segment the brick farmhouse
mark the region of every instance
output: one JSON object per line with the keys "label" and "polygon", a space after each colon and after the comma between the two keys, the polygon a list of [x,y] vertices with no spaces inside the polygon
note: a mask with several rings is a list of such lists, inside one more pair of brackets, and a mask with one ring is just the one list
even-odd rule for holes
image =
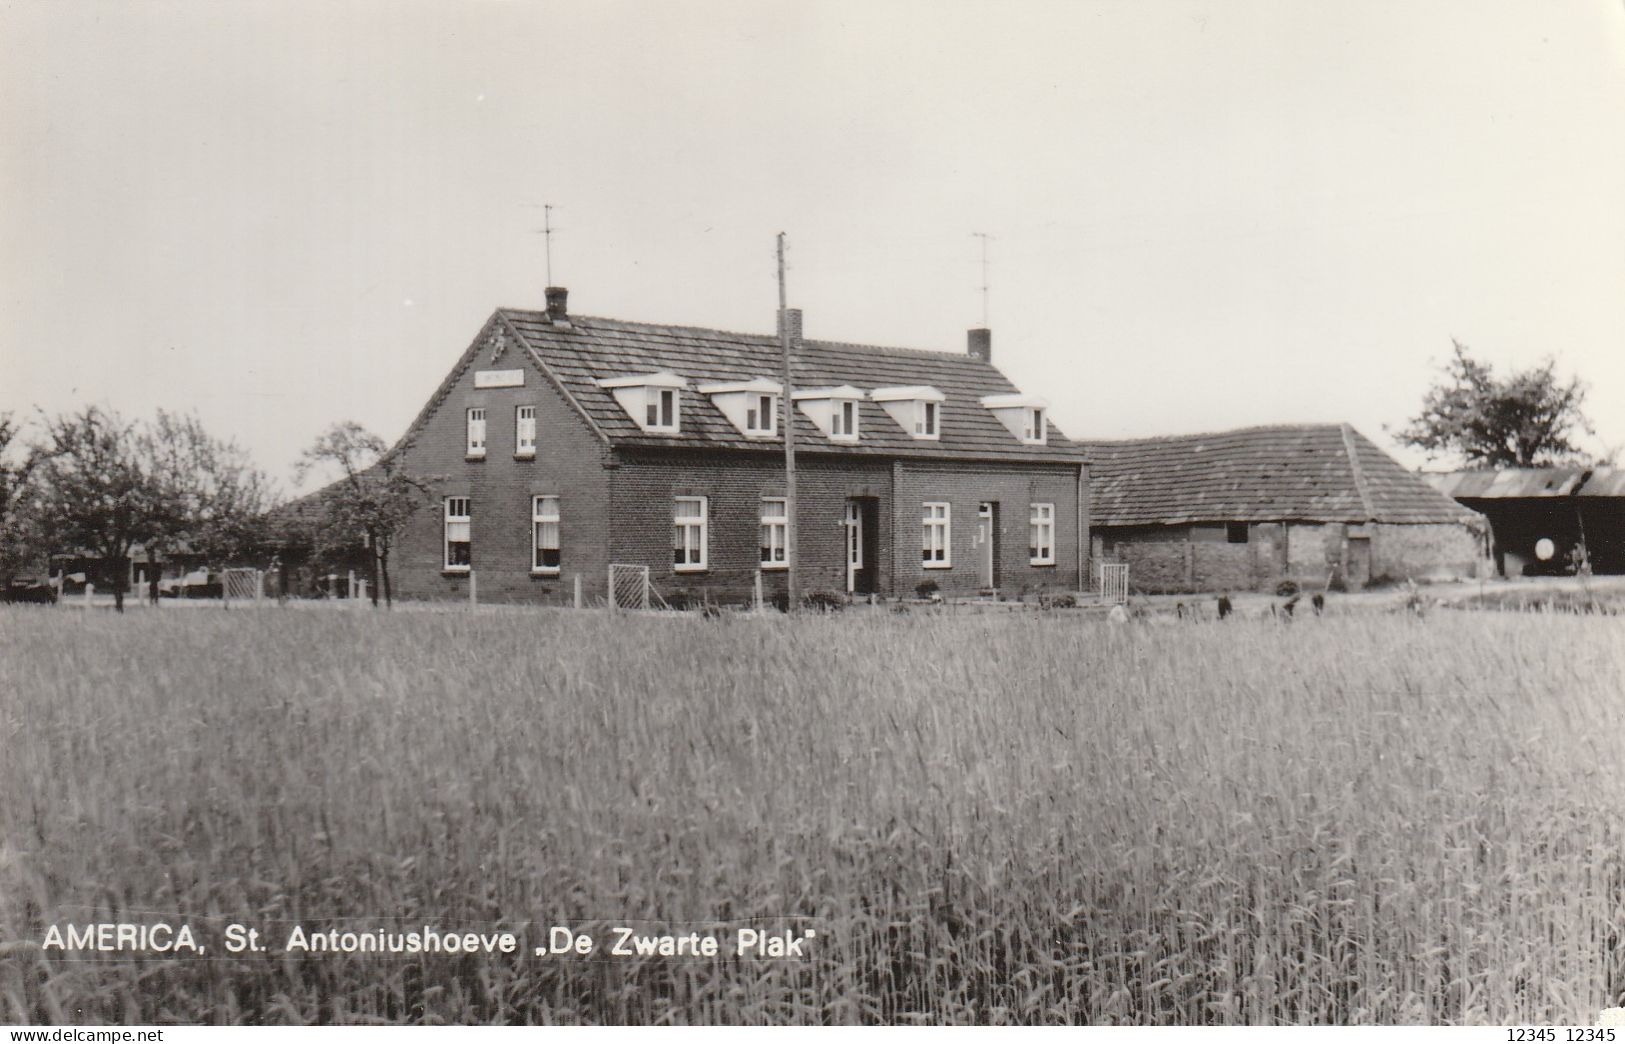
{"label": "brick farmhouse", "polygon": [[1218,433],[1089,443],[1092,552],[1103,561],[1128,562],[1132,588],[1149,592],[1270,590],[1287,578],[1318,589],[1335,577],[1354,590],[1378,579],[1444,579],[1480,575],[1488,568],[1482,519],[1444,496],[1345,423],[1257,427]]}
{"label": "brick farmhouse", "polygon": [[[546,311],[500,309],[490,317],[392,452],[407,471],[434,479],[435,503],[412,520],[397,543],[392,569],[398,595],[423,599],[463,599],[474,581],[481,602],[562,602],[570,599],[578,576],[588,598],[604,598],[610,563],[644,565],[661,594],[735,603],[751,598],[760,571],[767,598],[785,590],[785,480],[781,406],[783,362],[778,337],[571,316],[564,289],[549,288]],[[801,339],[799,312],[785,312],[794,338],[792,400],[797,456],[797,559],[801,591],[909,597],[927,580],[951,596],[993,591],[1009,596],[1080,588],[1087,540],[1082,449],[1049,424],[1044,400],[1020,393],[992,364],[990,332],[972,329],[966,353],[882,348]]]}

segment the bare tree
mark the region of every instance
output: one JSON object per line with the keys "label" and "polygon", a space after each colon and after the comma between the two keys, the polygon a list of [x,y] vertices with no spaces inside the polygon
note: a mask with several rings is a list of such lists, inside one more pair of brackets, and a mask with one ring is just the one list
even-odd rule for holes
{"label": "bare tree", "polygon": [[405,474],[382,440],[354,422],[340,422],[327,429],[302,456],[295,472],[301,480],[313,470],[337,471],[338,479],[320,494],[320,521],[314,536],[317,546],[332,549],[351,549],[359,542],[367,551],[371,572],[371,598],[376,607],[381,593],[385,604],[392,607],[392,581],[388,566],[395,541],[407,522],[430,498],[429,480]]}

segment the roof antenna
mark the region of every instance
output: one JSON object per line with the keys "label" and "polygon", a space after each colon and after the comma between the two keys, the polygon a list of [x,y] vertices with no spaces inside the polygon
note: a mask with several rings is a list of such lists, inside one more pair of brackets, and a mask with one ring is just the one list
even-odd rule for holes
{"label": "roof antenna", "polygon": [[985,233],[973,232],[973,237],[981,239],[981,258],[982,284],[980,288],[982,299],[982,325],[984,329],[989,327],[989,312],[988,243],[993,237]]}
{"label": "roof antenna", "polygon": [[544,229],[531,230],[535,233],[544,235],[547,285],[551,286],[555,285],[552,275],[551,262],[551,237],[555,230],[551,225],[551,211],[555,206],[549,203],[524,205],[532,208],[539,207],[544,210]]}

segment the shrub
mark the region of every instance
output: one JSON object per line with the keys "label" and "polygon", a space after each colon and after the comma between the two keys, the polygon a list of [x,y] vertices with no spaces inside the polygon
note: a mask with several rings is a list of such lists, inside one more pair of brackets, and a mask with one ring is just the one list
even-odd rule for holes
{"label": "shrub", "polygon": [[827,613],[843,611],[847,604],[843,597],[832,592],[824,591],[815,591],[803,596],[803,604],[805,608]]}
{"label": "shrub", "polygon": [[940,588],[938,583],[933,579],[927,579],[916,585],[915,590],[918,597],[923,600],[934,600],[939,597]]}

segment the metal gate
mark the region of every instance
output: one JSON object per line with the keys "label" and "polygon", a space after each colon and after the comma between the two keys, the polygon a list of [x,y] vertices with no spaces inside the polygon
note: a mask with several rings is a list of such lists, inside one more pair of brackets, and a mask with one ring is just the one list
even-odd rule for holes
{"label": "metal gate", "polygon": [[650,608],[650,590],[649,571],[648,566],[620,564],[611,564],[608,569],[608,582],[609,592],[608,605],[611,610],[625,609],[646,610]]}

